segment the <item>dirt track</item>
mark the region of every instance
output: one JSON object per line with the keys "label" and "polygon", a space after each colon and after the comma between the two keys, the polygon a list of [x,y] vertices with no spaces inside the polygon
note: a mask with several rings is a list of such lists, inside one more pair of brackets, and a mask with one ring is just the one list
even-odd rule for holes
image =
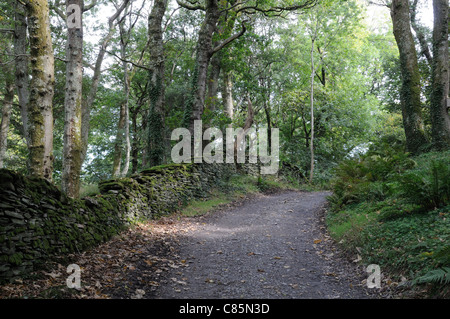
{"label": "dirt track", "polygon": [[334,298],[357,299],[377,297],[377,292],[366,288],[365,281],[367,275],[362,268],[339,256],[331,239],[327,236],[323,222],[323,213],[328,193],[324,192],[311,193],[290,191],[284,193],[269,195],[261,195],[246,201],[239,206],[211,214],[178,238],[176,247],[179,266],[174,266],[160,278],[159,286],[150,298],[177,299],[207,299],[264,298],[277,299],[292,298],[299,299],[318,298],[323,299]]}

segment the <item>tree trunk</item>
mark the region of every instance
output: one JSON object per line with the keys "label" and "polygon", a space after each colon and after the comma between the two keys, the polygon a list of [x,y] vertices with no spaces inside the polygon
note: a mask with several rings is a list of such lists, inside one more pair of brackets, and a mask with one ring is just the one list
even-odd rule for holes
{"label": "tree trunk", "polygon": [[148,139],[148,149],[147,153],[149,166],[155,166],[163,164],[165,145],[165,116],[164,112],[165,96],[165,71],[164,54],[163,39],[162,20],[167,8],[167,0],[156,0],[148,20],[149,47],[151,59],[150,63],[149,80],[150,105],[148,121],[149,132]]}
{"label": "tree trunk", "polygon": [[313,37],[312,41],[311,52],[311,70],[310,99],[311,115],[311,119],[310,142],[310,151],[311,155],[310,170],[310,175],[309,182],[313,183],[315,158],[314,153],[314,119],[314,79],[315,75],[314,54],[314,46],[315,40]]}
{"label": "tree trunk", "polygon": [[234,117],[234,113],[233,92],[233,84],[232,79],[231,72],[223,72],[223,86],[222,95],[224,106],[225,111],[228,116],[232,121]]}
{"label": "tree trunk", "polygon": [[123,103],[124,111],[124,119],[123,138],[125,141],[125,157],[124,166],[121,173],[121,176],[125,177],[128,173],[130,161],[131,148],[130,137],[129,112],[130,81],[128,66],[128,62],[125,62],[126,56],[126,48],[128,44],[128,40],[124,34],[123,25],[121,25],[121,55],[122,59],[123,79],[124,99]]}
{"label": "tree trunk", "polygon": [[217,0],[206,0],[205,7],[206,7],[205,18],[200,30],[198,39],[196,61],[192,86],[191,95],[188,99],[185,112],[185,124],[189,126],[189,129],[192,135],[194,131],[194,121],[201,119],[204,109],[204,105],[206,92],[208,68],[213,52],[212,41],[213,35],[217,25],[220,16],[220,12]]}
{"label": "tree trunk", "polygon": [[18,102],[21,112],[23,136],[29,148],[30,140],[28,128],[28,113],[27,109],[29,101],[30,92],[29,91],[29,59],[27,53],[27,30],[26,11],[24,6],[16,0],[14,43],[15,65],[15,83],[17,88]]}
{"label": "tree trunk", "polygon": [[[248,110],[244,126],[240,132],[236,137],[236,139],[234,143],[234,162],[237,166],[238,168],[240,167],[238,157],[238,151],[240,147],[245,144],[244,143],[245,135],[247,132],[252,126],[254,122],[255,114],[252,101],[251,101],[250,97],[247,97],[248,106]],[[245,154],[245,150],[244,148],[244,152]],[[251,138],[250,135],[249,138]],[[270,132],[269,135],[270,137]]]}
{"label": "tree trunk", "polygon": [[13,81],[9,80],[8,73],[7,78],[3,103],[2,112],[1,110],[2,115],[0,127],[0,168],[4,168],[4,159],[6,154],[7,146],[7,141],[9,129],[11,112],[14,96],[14,91],[15,87]]}
{"label": "tree trunk", "polygon": [[393,0],[391,6],[391,15],[393,23],[393,29],[400,55],[401,70],[402,76],[401,101],[404,127],[406,138],[406,147],[408,151],[414,154],[420,153],[422,147],[428,142],[424,132],[424,128],[422,116],[420,96],[421,92],[420,77],[416,50],[411,30],[409,5],[408,0]]}
{"label": "tree trunk", "polygon": [[120,107],[119,121],[118,122],[114,149],[113,170],[112,177],[116,178],[121,176],[122,149],[123,145],[126,114],[126,109],[125,104],[123,101]]}
{"label": "tree trunk", "polygon": [[82,137],[81,133],[82,121],[82,103],[83,57],[82,53],[83,49],[83,30],[82,13],[84,6],[84,0],[66,0],[66,10],[68,18],[68,34],[66,52],[67,59],[66,66],[66,83],[64,107],[65,111],[62,178],[62,191],[72,198],[79,198],[80,183],[82,144]]}
{"label": "tree trunk", "polygon": [[217,96],[219,84],[219,79],[221,71],[221,54],[217,54],[212,57],[208,80],[207,101],[207,105],[210,110],[213,111],[216,109],[217,100]]}
{"label": "tree trunk", "polygon": [[448,35],[449,9],[448,0],[433,0],[434,16],[433,45],[432,80],[431,107],[432,136],[434,147],[440,150],[450,148],[450,126],[449,107],[448,103],[449,99],[449,60]]}
{"label": "tree trunk", "polygon": [[138,132],[137,134],[138,128],[137,121],[138,111],[139,110],[135,109],[131,112],[131,119],[132,127],[134,134],[134,135],[131,147],[131,156],[132,174],[133,174],[137,173],[138,169],[139,153],[139,145]]}
{"label": "tree trunk", "polygon": [[28,125],[30,141],[29,148],[30,176],[45,178],[48,182],[52,180],[53,164],[53,125],[52,102],[54,94],[54,59],[50,29],[49,13],[49,9],[47,0],[27,0],[26,5],[28,20],[28,27],[30,42],[31,79],[30,86],[30,96],[27,110],[28,116]]}

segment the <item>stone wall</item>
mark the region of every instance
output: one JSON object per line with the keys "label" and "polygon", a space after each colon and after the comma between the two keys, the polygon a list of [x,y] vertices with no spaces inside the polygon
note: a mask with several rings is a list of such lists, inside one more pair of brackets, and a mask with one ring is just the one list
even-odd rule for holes
{"label": "stone wall", "polygon": [[39,179],[32,179],[4,169],[0,169],[0,282],[26,274],[53,257],[75,252],[80,252],[107,240],[134,222],[149,219],[175,211],[191,199],[204,197],[217,182],[225,179],[234,172],[234,165],[202,164],[182,164],[161,166],[146,170],[129,178],[105,181],[99,184],[100,194],[79,200],[69,199],[50,183]]}

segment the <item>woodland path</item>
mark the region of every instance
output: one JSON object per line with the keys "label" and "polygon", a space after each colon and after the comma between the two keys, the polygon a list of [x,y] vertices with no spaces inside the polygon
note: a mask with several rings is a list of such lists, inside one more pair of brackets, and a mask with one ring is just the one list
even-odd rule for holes
{"label": "woodland path", "polygon": [[239,206],[217,212],[207,217],[179,238],[176,248],[179,266],[174,266],[160,278],[158,287],[151,298],[175,299],[266,299],[283,299],[287,298],[304,299],[314,298],[327,299],[331,298],[364,299],[377,297],[375,292],[366,288],[365,280],[368,276],[363,269],[339,255],[332,240],[327,234],[323,221],[327,192],[305,192],[289,191],[281,193],[268,195],[259,195],[243,202]]}
{"label": "woodland path", "polygon": [[[250,195],[201,217],[182,217],[176,214],[136,226],[96,248],[82,253],[70,255],[49,269],[41,271],[32,278],[0,286],[0,298],[27,298],[35,296],[42,298],[113,299],[319,299],[357,299],[390,298],[389,293],[375,289],[368,289],[366,283],[368,275],[364,268],[351,260],[356,258],[356,254],[349,259],[339,252],[334,241],[328,236],[324,221],[327,192],[284,191],[279,193]],[[67,265],[73,263],[81,267],[81,291],[66,288]]]}

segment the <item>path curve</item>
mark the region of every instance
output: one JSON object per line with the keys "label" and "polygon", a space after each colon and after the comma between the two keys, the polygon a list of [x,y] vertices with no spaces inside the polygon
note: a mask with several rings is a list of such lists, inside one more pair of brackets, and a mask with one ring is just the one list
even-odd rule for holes
{"label": "path curve", "polygon": [[328,192],[307,192],[289,191],[283,193],[268,195],[259,195],[245,202],[240,206],[214,213],[203,220],[198,226],[182,235],[178,242],[177,252],[181,267],[172,268],[162,279],[154,297],[158,299],[292,299],[329,298],[362,299],[374,297],[373,290],[366,289],[365,280],[366,275],[361,268],[339,256],[333,242],[326,232],[323,222],[323,213]]}

